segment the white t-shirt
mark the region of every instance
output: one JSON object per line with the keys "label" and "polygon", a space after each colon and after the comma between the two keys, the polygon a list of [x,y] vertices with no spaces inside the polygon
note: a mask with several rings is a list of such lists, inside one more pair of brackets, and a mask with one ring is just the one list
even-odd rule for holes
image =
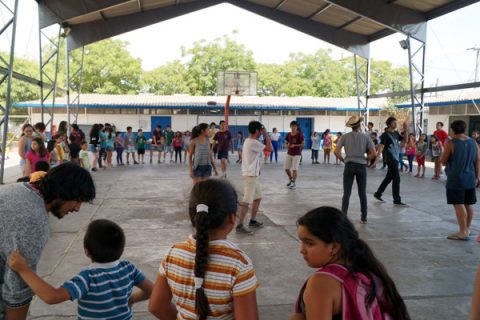
{"label": "white t-shirt", "polygon": [[278,141],[280,137],[280,134],[278,133],[271,133],[270,136],[271,140],[274,141]]}
{"label": "white t-shirt", "polygon": [[250,138],[246,138],[243,146],[242,157],[242,175],[245,176],[258,177],[260,174],[260,162],[261,156],[265,148],[265,145],[257,140]]}

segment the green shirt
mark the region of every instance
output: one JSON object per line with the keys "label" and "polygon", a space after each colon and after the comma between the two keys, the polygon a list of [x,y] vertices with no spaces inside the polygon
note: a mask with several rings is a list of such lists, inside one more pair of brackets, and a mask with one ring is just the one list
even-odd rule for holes
{"label": "green shirt", "polygon": [[166,143],[169,147],[171,145],[174,137],[174,133],[173,131],[167,132],[169,131],[165,131]]}
{"label": "green shirt", "polygon": [[145,149],[145,144],[147,140],[144,136],[138,136],[136,139],[137,150],[138,149]]}
{"label": "green shirt", "polygon": [[83,168],[88,169],[86,170],[90,169],[90,167],[88,151],[82,150],[79,153],[79,158],[81,162]]}

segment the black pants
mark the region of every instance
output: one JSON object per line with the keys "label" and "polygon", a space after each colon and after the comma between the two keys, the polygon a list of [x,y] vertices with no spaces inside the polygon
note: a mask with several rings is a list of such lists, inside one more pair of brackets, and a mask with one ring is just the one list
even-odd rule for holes
{"label": "black pants", "polygon": [[382,196],[387,186],[392,182],[392,191],[394,203],[401,203],[400,190],[400,184],[399,165],[399,161],[387,161],[388,170],[385,178],[382,182],[377,191],[374,195]]}
{"label": "black pants", "polygon": [[175,163],[177,163],[177,159],[179,156],[180,163],[182,163],[182,148],[180,147],[176,147],[174,148],[175,152]]}
{"label": "black pants", "polygon": [[102,168],[102,160],[105,161],[106,161],[106,148],[100,148],[99,153],[98,162],[99,168]]}
{"label": "black pants", "polygon": [[351,193],[354,180],[356,178],[358,191],[361,207],[361,219],[366,221],[367,217],[367,207],[366,184],[367,176],[366,165],[350,162],[346,162],[344,170],[343,183],[344,191],[342,203],[342,211],[347,215]]}

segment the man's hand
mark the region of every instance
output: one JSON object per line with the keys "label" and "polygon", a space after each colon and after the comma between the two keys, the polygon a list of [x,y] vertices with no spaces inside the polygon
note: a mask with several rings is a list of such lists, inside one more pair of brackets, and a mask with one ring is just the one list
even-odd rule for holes
{"label": "man's hand", "polygon": [[30,268],[25,258],[17,251],[13,251],[10,255],[8,260],[8,264],[10,268],[14,271],[18,273],[20,273]]}

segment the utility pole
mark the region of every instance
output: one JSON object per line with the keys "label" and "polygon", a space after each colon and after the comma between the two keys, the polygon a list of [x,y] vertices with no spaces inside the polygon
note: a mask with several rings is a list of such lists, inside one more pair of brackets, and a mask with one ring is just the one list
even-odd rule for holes
{"label": "utility pole", "polygon": [[475,76],[474,81],[477,82],[479,78],[478,77],[480,74],[479,75],[480,57],[480,47],[476,46],[475,46],[471,48],[466,49],[468,50],[466,51],[475,51],[476,53],[476,59],[475,72]]}

